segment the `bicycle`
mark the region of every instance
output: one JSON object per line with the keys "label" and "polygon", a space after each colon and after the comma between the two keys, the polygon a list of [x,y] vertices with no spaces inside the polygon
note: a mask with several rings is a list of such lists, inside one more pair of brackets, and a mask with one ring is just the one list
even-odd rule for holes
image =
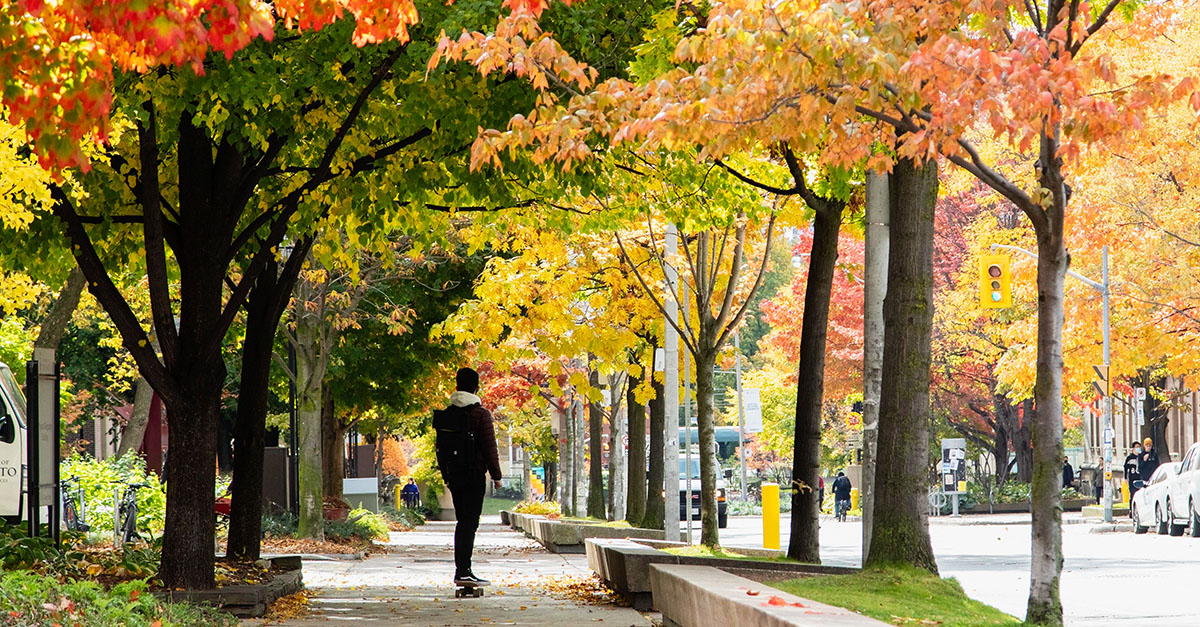
{"label": "bicycle", "polygon": [[835,499],[835,518],[840,522],[845,522],[848,510],[850,509],[850,499]]}
{"label": "bicycle", "polygon": [[127,484],[124,492],[120,498],[117,508],[117,525],[115,529],[116,547],[120,548],[136,539],[149,542],[139,534],[137,530],[138,508],[136,496],[138,490],[147,486],[147,484]]}
{"label": "bicycle", "polygon": [[[66,479],[60,480],[60,494],[62,510],[62,522],[68,531],[81,532],[88,532],[91,526],[86,523],[86,503],[83,489],[79,482],[79,477],[73,476]],[[72,493],[71,488],[76,488],[74,496],[78,498],[79,504],[77,509]]]}

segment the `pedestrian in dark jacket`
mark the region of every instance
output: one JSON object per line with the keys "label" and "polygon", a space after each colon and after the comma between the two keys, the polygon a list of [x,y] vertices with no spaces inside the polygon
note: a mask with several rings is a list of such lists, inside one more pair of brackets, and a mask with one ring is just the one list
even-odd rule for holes
{"label": "pedestrian in dark jacket", "polygon": [[1064,488],[1073,486],[1075,475],[1073,468],[1069,462],[1069,458],[1064,458],[1063,477],[1062,481]]}
{"label": "pedestrian in dark jacket", "polygon": [[1153,474],[1160,464],[1158,455],[1156,450],[1154,450],[1153,441],[1151,438],[1147,438],[1143,441],[1144,447],[1143,452],[1138,459],[1138,472],[1143,481],[1148,480]]}
{"label": "pedestrian in dark jacket", "polygon": [[468,419],[468,430],[474,434],[475,449],[461,466],[456,468],[440,468],[445,483],[451,494],[457,522],[454,535],[455,585],[487,586],[489,581],[479,578],[472,572],[471,563],[474,542],[481,514],[486,488],[486,475],[490,474],[495,488],[501,488],[501,476],[492,415],[482,405],[478,396],[479,376],[475,369],[461,368],[456,373],[456,391],[450,396],[450,404],[446,412],[464,412]]}
{"label": "pedestrian in dark jacket", "polygon": [[835,517],[839,520],[845,521],[845,511],[849,510],[850,506],[851,492],[852,486],[849,478],[845,476],[844,472],[839,471],[832,485],[832,489],[835,500]]}
{"label": "pedestrian in dark jacket", "polygon": [[1123,467],[1125,478],[1129,485],[1131,504],[1133,495],[1142,487],[1138,482],[1142,480],[1138,467],[1138,460],[1142,452],[1142,448],[1141,443],[1135,443],[1132,452],[1125,458]]}

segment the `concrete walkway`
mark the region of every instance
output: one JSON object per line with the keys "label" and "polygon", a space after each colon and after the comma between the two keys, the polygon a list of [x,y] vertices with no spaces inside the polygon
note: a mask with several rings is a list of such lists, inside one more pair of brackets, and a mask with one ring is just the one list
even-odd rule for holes
{"label": "concrete walkway", "polygon": [[476,574],[493,582],[482,598],[454,598],[452,541],[454,522],[431,522],[411,532],[392,533],[387,554],[376,554],[364,560],[330,561],[305,561],[303,574],[307,589],[315,593],[310,602],[313,614],[305,619],[284,621],[283,625],[308,625],[353,624],[423,626],[496,625],[594,625],[624,627],[650,627],[651,619],[629,608],[591,604],[579,598],[588,586],[572,585],[591,577],[584,555],[558,555],[549,553],[534,542],[499,524],[497,516],[485,516],[477,538],[473,564]]}

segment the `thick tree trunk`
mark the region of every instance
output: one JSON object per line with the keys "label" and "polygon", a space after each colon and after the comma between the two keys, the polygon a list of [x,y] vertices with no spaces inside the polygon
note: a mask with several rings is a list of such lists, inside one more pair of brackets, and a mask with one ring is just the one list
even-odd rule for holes
{"label": "thick tree trunk", "polygon": [[[698,442],[699,446],[701,491],[701,543],[711,547],[719,544],[718,510],[716,493],[717,481],[717,470],[714,410],[714,391],[713,372],[716,362],[716,353],[708,354],[702,353],[696,357],[696,371],[695,375],[696,389]],[[710,345],[714,344],[714,338],[701,338],[701,342]],[[690,510],[690,497],[685,505]]]}
{"label": "thick tree trunk", "polygon": [[933,313],[933,277],[932,258],[935,206],[938,192],[937,165],[933,160],[920,167],[907,159],[896,163],[889,182],[891,204],[888,291],[884,301],[885,339],[877,455],[873,533],[866,566],[894,564],[911,565],[938,573],[928,530],[926,494],[930,415],[929,390],[931,337]]}
{"label": "thick tree trunk", "polygon": [[135,395],[130,417],[122,431],[120,443],[116,454],[118,458],[138,450],[144,438],[149,419],[154,393],[153,389],[148,381],[143,377],[139,377],[135,384]]}
{"label": "thick tree trunk", "polygon": [[[587,516],[602,519],[606,518],[603,473],[603,423],[604,419],[602,405],[594,401],[588,401],[589,457],[589,478],[588,487]],[[599,372],[593,369],[590,374],[590,383],[593,388],[599,388]]]}
{"label": "thick tree trunk", "polygon": [[242,349],[242,366],[235,429],[234,465],[231,487],[231,504],[227,556],[258,560],[260,554],[263,501],[262,487],[264,468],[264,453],[270,367],[279,316],[264,293],[264,278],[260,277],[247,302],[247,314],[245,336]]}
{"label": "thick tree trunk", "polygon": [[346,475],[346,437],[347,427],[335,414],[334,400],[331,389],[327,386],[323,386],[321,423],[322,427],[322,487],[325,497],[340,499],[344,498],[343,479]]}
{"label": "thick tree trunk", "polygon": [[628,423],[629,446],[628,451],[628,480],[626,520],[634,527],[641,526],[646,509],[646,491],[647,487],[646,470],[646,425],[645,406],[636,399],[636,389],[641,383],[641,379],[631,376],[627,385],[626,400]]}
{"label": "thick tree trunk", "polygon": [[818,485],[819,485],[824,366],[832,284],[838,256],[838,238],[841,222],[842,205],[829,203],[815,214],[813,243],[806,286],[798,371],[791,494],[792,510],[788,557],[806,562],[820,563]]}
{"label": "thick tree trunk", "polygon": [[666,424],[664,396],[665,392],[663,385],[656,380],[653,384],[655,396],[650,402],[649,462],[647,477],[646,505],[641,527],[653,529],[663,529],[665,524],[664,515],[664,454],[666,438]]}
{"label": "thick tree trunk", "polygon": [[75,266],[71,269],[65,282],[49,311],[40,324],[39,334],[34,343],[34,348],[49,348],[57,350],[78,305],[85,282],[84,275],[79,267]]}
{"label": "thick tree trunk", "polygon": [[204,365],[197,364],[179,375],[181,398],[165,400],[172,427],[169,431],[167,467],[166,513],[160,574],[165,585],[172,588],[209,589],[214,587],[214,550],[215,518],[213,510],[215,487],[214,467],[217,445],[217,426],[222,388],[226,371],[222,362]]}
{"label": "thick tree trunk", "polygon": [[308,313],[302,311],[297,322],[296,336],[297,344],[296,350],[298,453],[298,482],[299,504],[298,536],[306,538],[324,539],[323,505],[322,394],[323,369],[317,351],[320,320]]}
{"label": "thick tree trunk", "polygon": [[[1038,233],[1038,353],[1034,394],[1035,410],[1032,422],[1032,535],[1031,584],[1026,619],[1031,623],[1045,625],[1063,625],[1059,589],[1063,562],[1061,525],[1062,521],[1061,492],[1064,450],[1062,416],[1062,331],[1064,320],[1063,284],[1067,267],[1061,211],[1047,210],[1049,232]],[[1049,189],[1062,188],[1061,174],[1056,180],[1049,180],[1058,167],[1051,166],[1043,177],[1043,185]],[[1044,141],[1042,160],[1047,163],[1058,160],[1049,147],[1058,143]]]}
{"label": "thick tree trunk", "polygon": [[532,465],[531,458],[528,447],[522,446],[522,468],[523,492],[523,500],[532,501],[533,497],[532,488]]}

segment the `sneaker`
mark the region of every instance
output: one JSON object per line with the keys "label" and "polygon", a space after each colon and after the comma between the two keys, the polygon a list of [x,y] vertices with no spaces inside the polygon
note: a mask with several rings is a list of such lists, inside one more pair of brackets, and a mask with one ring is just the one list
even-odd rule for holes
{"label": "sneaker", "polygon": [[453,579],[455,584],[461,586],[467,586],[480,587],[490,585],[490,581],[478,577],[471,573],[461,576],[457,576]]}

